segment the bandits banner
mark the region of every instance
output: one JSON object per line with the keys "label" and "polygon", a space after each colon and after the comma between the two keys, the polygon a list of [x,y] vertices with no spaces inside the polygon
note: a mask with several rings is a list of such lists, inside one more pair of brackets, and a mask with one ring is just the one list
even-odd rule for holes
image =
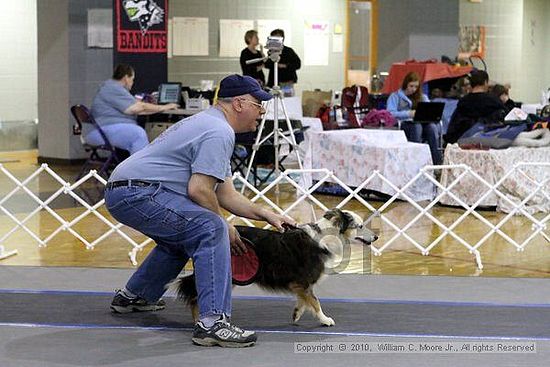
{"label": "bandits banner", "polygon": [[132,93],[150,93],[158,89],[159,84],[166,82],[168,77],[167,68],[167,25],[168,15],[167,0],[113,0],[113,9],[114,25],[113,29],[115,45],[113,52],[113,65],[121,63],[130,65],[134,68],[136,75]]}
{"label": "bandits banner", "polygon": [[116,44],[116,51],[122,53],[166,53],[167,49],[167,0],[115,0]]}

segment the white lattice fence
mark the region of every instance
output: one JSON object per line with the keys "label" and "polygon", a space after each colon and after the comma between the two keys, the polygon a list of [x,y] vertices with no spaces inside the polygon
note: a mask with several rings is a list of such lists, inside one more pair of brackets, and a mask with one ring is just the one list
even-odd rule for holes
{"label": "white lattice fence", "polygon": [[[100,213],[97,209],[104,205],[103,199],[91,205],[73,191],[92,178],[104,186],[107,182],[93,170],[73,184],[65,181],[46,164],[42,164],[37,170],[23,181],[19,180],[0,164],[0,170],[9,180],[15,184],[15,188],[8,192],[0,201],[0,211],[14,222],[14,227],[0,236],[0,258],[16,255],[17,251],[6,252],[4,244],[7,238],[17,230],[22,229],[36,241],[40,247],[45,247],[60,231],[67,231],[85,245],[87,249],[92,249],[99,243],[115,232],[131,244],[133,248],[129,254],[132,264],[137,265],[136,254],[153,240],[149,239],[139,244],[121,230],[122,224],[112,222]],[[61,195],[68,195],[86,209],[82,213],[71,220],[67,221],[52,209],[48,205]],[[24,224],[42,210],[46,211],[56,219],[59,225],[54,231],[43,239]],[[29,213],[21,220],[4,207],[4,203],[21,191],[27,194],[37,204],[36,208]],[[89,215],[93,215],[101,222],[108,226],[109,230],[90,242],[79,233],[73,227]],[[52,177],[60,186],[56,191],[45,200],[41,199],[26,186],[41,174],[46,174]]]}
{"label": "white lattice fence", "polygon": [[[550,163],[519,163],[496,183],[492,185],[466,165],[439,166],[426,166],[403,187],[398,187],[375,170],[361,185],[353,189],[349,187],[331,172],[323,169],[309,170],[287,170],[262,190],[257,189],[237,173],[232,178],[253,192],[252,202],[260,202],[281,214],[289,214],[302,203],[306,201],[312,206],[324,211],[328,209],[313,193],[326,182],[338,184],[348,194],[336,206],[342,208],[352,200],[356,201],[371,213],[364,219],[367,224],[377,218],[395,232],[382,243],[376,243],[370,248],[374,255],[379,256],[397,243],[399,239],[405,239],[424,255],[428,255],[446,236],[450,236],[474,255],[479,269],[483,267],[479,249],[491,236],[496,235],[515,247],[520,252],[539,235],[550,241],[547,229],[550,214],[545,213],[543,217],[538,219],[526,208],[526,204],[537,195],[545,200],[550,200],[548,185],[550,179],[548,175],[541,183],[534,179],[522,169],[526,167],[536,167],[550,172]],[[13,222],[15,226],[0,236],[0,259],[17,254],[16,250],[6,251],[6,239],[19,229],[25,231],[41,246],[46,246],[60,231],[67,231],[87,247],[91,249],[114,233],[119,235],[133,247],[129,254],[132,264],[137,265],[136,254],[153,240],[148,239],[138,243],[122,231],[123,224],[114,223],[97,210],[105,204],[102,199],[91,205],[73,191],[91,178],[103,185],[107,182],[93,170],[81,179],[73,184],[65,181],[44,163],[40,168],[21,182],[0,164],[0,171],[16,186],[0,199],[0,211]],[[494,193],[514,209],[496,224],[490,222],[476,210],[485,197]],[[452,191],[466,175],[472,175],[487,191],[473,204],[469,205]],[[382,180],[394,190],[394,194],[377,209],[359,193],[375,180]],[[48,206],[54,200],[62,195],[68,195],[85,208],[84,212],[69,221],[64,219]],[[48,211],[59,223],[59,227],[47,236],[42,238],[25,225],[33,216],[42,211]],[[510,199],[502,189],[502,184],[513,175],[520,175],[533,185],[530,191],[520,202]],[[450,224],[445,224],[432,210],[446,194],[463,208],[464,212]],[[38,205],[21,220],[4,207],[4,203],[18,193],[25,193]],[[59,188],[45,200],[42,200],[26,186],[40,174],[48,174],[59,184]],[[92,241],[86,239],[72,227],[90,215],[110,228]],[[522,215],[531,223],[530,234],[523,240],[517,240],[501,229],[515,215]],[[407,191],[418,179],[429,180],[434,186],[434,197],[429,203],[419,203],[411,199]],[[428,243],[422,243],[408,233],[422,219],[427,219],[440,229],[441,234]],[[487,227],[489,231],[478,239],[469,241],[454,231],[468,218],[472,218]],[[390,208],[399,200],[403,200],[418,212],[408,223],[400,225],[388,215]],[[296,198],[287,208],[281,208],[268,197],[277,186],[282,184],[289,185],[296,193]],[[444,187],[434,178],[433,171],[450,169],[458,173],[453,181]],[[317,181],[312,187],[305,188],[295,181],[296,176],[314,175]],[[250,220],[242,219],[247,225],[254,225]],[[234,220],[235,216],[229,216],[228,220]]]}
{"label": "white lattice fence", "polygon": [[[518,251],[522,251],[537,235],[543,236],[546,240],[550,241],[549,235],[545,232],[550,215],[538,220],[523,207],[531,198],[540,193],[549,198],[548,191],[543,190],[548,183],[548,179],[541,183],[536,182],[522,171],[520,167],[527,166],[539,165],[544,169],[550,169],[550,164],[519,163],[495,184],[491,185],[469,167],[462,165],[436,166],[427,166],[420,170],[417,175],[401,188],[397,187],[390,181],[376,171],[360,185],[354,189],[350,188],[331,172],[323,169],[307,170],[288,170],[283,173],[268,186],[260,191],[248,183],[238,174],[234,178],[251,189],[255,194],[251,201],[263,200],[280,213],[287,214],[297,205],[307,199],[323,211],[328,209],[325,205],[313,196],[314,191],[324,183],[329,182],[336,183],[349,194],[336,207],[344,207],[350,200],[356,200],[369,210],[370,214],[365,220],[367,224],[377,217],[384,223],[394,230],[395,234],[382,244],[375,243],[371,247],[373,254],[379,256],[400,238],[404,238],[411,243],[424,255],[429,255],[430,251],[443,240],[446,236],[450,236],[467,249],[474,256],[479,269],[483,268],[479,247],[485,243],[491,235],[496,234],[500,236],[507,242],[515,246]],[[489,193],[494,193],[508,201],[515,208],[503,218],[498,224],[494,225],[475,210]],[[519,203],[514,202],[497,189],[504,181],[517,172],[525,176],[537,186],[532,192]],[[469,205],[451,191],[466,174],[471,174],[478,179],[481,184],[487,187],[487,192],[480,197],[475,204]],[[430,212],[445,194],[453,198],[466,211],[450,225],[446,225]],[[394,194],[376,210],[373,206],[360,195],[361,190],[367,187],[369,183],[377,179],[381,180],[394,189]],[[513,215],[518,213],[524,215],[532,224],[532,231],[528,238],[519,243],[500,229]],[[488,233],[476,242],[472,244],[453,231],[469,216],[472,216],[490,229]],[[296,201],[283,211],[265,196],[279,183],[289,183],[295,188],[298,194]],[[407,233],[422,217],[426,217],[441,229],[441,234],[431,242],[426,244],[421,244]],[[426,205],[422,206],[410,198],[406,191],[423,177],[427,178],[438,189],[434,194],[434,199]],[[400,199],[405,200],[418,211],[417,215],[404,226],[400,227],[390,219],[386,212],[390,206]],[[447,169],[457,169],[463,171],[446,187],[442,186],[434,177],[433,172]],[[306,190],[288,176],[292,174],[316,174],[319,178],[315,185]]]}

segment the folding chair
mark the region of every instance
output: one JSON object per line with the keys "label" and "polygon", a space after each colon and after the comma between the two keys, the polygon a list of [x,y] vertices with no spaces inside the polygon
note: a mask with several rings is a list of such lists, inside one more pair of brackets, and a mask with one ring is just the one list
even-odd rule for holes
{"label": "folding chair", "polygon": [[[80,139],[86,152],[90,152],[90,155],[84,164],[80,172],[76,178],[76,182],[81,178],[94,166],[99,166],[98,174],[103,177],[107,178],[115,166],[122,161],[122,160],[117,150],[109,141],[105,133],[96,122],[87,107],[79,104],[71,107],[70,111],[77,123],[73,127],[73,135],[80,135]],[[98,130],[105,143],[101,145],[92,145],[87,143],[81,134],[82,132],[82,125],[83,123],[91,124],[94,128]],[[102,157],[98,152],[103,151],[107,153],[106,157]]]}

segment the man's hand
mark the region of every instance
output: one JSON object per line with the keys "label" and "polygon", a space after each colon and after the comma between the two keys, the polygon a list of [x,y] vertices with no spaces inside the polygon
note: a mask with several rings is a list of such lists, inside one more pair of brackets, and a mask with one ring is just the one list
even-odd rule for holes
{"label": "man's hand", "polygon": [[239,234],[235,227],[233,225],[229,224],[228,224],[230,243],[231,249],[231,253],[235,255],[241,255],[247,252],[247,250],[246,246],[241,239]]}
{"label": "man's hand", "polygon": [[295,226],[297,225],[296,221],[291,218],[287,216],[281,215],[268,211],[266,211],[264,215],[264,219],[270,224],[276,228],[281,232],[283,232],[284,231],[283,224],[287,224],[291,226]]}
{"label": "man's hand", "polygon": [[169,103],[161,107],[163,111],[171,110],[179,108],[179,105],[175,103]]}

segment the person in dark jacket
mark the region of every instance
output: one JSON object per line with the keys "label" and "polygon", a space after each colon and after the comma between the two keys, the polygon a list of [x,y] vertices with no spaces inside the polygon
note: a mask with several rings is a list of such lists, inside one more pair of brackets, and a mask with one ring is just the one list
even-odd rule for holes
{"label": "person in dark jacket", "polygon": [[242,50],[240,57],[240,63],[243,75],[247,75],[250,76],[258,81],[262,87],[265,85],[265,76],[263,72],[264,64],[263,60],[256,63],[250,64],[245,63],[249,60],[263,58],[264,56],[263,51],[255,49],[259,43],[258,34],[256,30],[250,30],[245,33],[244,39],[247,47]]}
{"label": "person in dark jacket", "polygon": [[497,84],[492,87],[491,92],[494,95],[503,103],[506,109],[506,113],[510,112],[516,105],[516,104],[509,96],[509,90],[507,86],[499,84]]}
{"label": "person in dark jacket", "polygon": [[[301,61],[299,57],[291,47],[284,46],[280,55],[280,59],[278,65],[278,84],[283,91],[285,96],[294,96],[294,84],[298,81],[296,70],[300,69],[301,65]],[[274,83],[274,63],[270,58],[265,62],[265,66],[269,69],[269,74],[267,86],[273,87]],[[284,31],[281,29],[274,29],[270,35],[276,37],[282,37],[284,42]]]}
{"label": "person in dark jacket", "polygon": [[456,109],[451,118],[447,132],[443,139],[448,143],[456,143],[461,136],[476,123],[480,121],[490,122],[499,121],[503,119],[505,115],[505,106],[498,98],[488,92],[489,75],[484,71],[480,70],[474,70],[470,76],[471,92],[462,98],[459,102]]}

